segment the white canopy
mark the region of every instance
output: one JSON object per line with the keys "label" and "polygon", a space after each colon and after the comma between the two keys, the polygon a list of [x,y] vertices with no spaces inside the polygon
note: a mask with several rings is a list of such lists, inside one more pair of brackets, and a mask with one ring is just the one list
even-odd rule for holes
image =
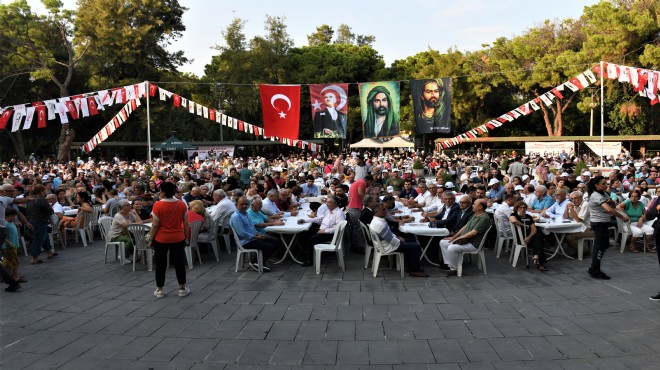
{"label": "white canopy", "polygon": [[394,137],[394,138],[388,141],[383,143],[380,147],[385,148],[412,148],[414,147],[414,143],[410,141],[404,139],[400,137]]}
{"label": "white canopy", "polygon": [[378,148],[382,147],[383,144],[380,142],[371,138],[366,138],[356,143],[350,145],[351,148]]}

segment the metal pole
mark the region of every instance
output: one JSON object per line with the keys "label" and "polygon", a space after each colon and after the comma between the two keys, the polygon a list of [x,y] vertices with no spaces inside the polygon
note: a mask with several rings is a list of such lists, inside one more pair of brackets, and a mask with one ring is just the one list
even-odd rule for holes
{"label": "metal pole", "polygon": [[145,89],[146,95],[147,117],[147,135],[148,153],[148,162],[151,164],[152,159],[151,154],[151,146],[150,125],[150,98],[149,100],[150,94],[149,95],[150,88],[149,81],[145,81],[146,86]]}
{"label": "metal pole", "polygon": [[605,74],[604,67],[604,62],[600,61],[601,80],[600,78],[601,85],[601,166],[604,166],[604,72]]}

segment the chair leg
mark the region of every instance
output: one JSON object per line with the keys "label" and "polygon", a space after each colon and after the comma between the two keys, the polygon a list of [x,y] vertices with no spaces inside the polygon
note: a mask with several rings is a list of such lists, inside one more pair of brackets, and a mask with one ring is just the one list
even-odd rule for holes
{"label": "chair leg", "polygon": [[628,234],[627,233],[623,233],[622,235],[621,233],[621,240],[620,249],[620,253],[624,253],[625,248],[627,239],[628,238]]}
{"label": "chair leg", "polygon": [[513,257],[512,266],[515,267],[516,267],[520,254],[522,247],[516,245]]}
{"label": "chair leg", "polygon": [[380,263],[380,259],[381,257],[379,253],[378,252],[374,252],[374,256],[372,266],[373,273],[373,277],[377,277],[378,268]]}
{"label": "chair leg", "polygon": [[229,235],[223,235],[223,236],[225,243],[227,254],[231,254],[231,243]]}
{"label": "chair leg", "polygon": [[263,255],[261,250],[257,250],[257,258],[259,273],[260,275],[263,274]]}
{"label": "chair leg", "polygon": [[202,261],[201,256],[200,249],[198,245],[197,246],[196,244],[195,249],[197,252],[199,263],[201,265],[202,265]]}
{"label": "chair leg", "polygon": [[342,250],[338,250],[337,253],[338,262],[343,272],[344,270],[345,272],[345,265],[343,253],[343,248]]}
{"label": "chair leg", "polygon": [[498,235],[497,240],[497,246],[495,251],[496,253],[496,258],[500,258],[502,248],[505,241]]}
{"label": "chair leg", "polygon": [[368,267],[370,255],[371,255],[373,247],[367,245],[365,248],[365,264],[364,269],[366,270]]}
{"label": "chair leg", "polygon": [[185,249],[185,253],[189,269],[193,269],[193,264],[191,247],[190,246],[186,246]]}
{"label": "chair leg", "polygon": [[219,250],[217,237],[216,239],[211,242],[213,243],[211,243],[214,254],[215,257],[217,262],[219,262]]}
{"label": "chair leg", "polygon": [[398,253],[397,255],[398,263],[401,274],[401,278],[404,278],[405,276],[404,256],[403,253]]}
{"label": "chair leg", "polygon": [[459,258],[457,265],[457,276],[462,276],[462,267],[464,254],[462,253],[460,253]]}
{"label": "chair leg", "polygon": [[482,271],[483,270],[485,276],[487,273],[485,259],[485,255],[483,251],[479,254],[479,255],[481,263],[480,262]]}
{"label": "chair leg", "polygon": [[317,276],[319,274],[320,274],[321,252],[322,254],[321,250],[317,249],[314,249],[314,262]]}
{"label": "chair leg", "polygon": [[235,273],[236,272],[238,272],[239,265],[241,262],[243,253],[239,250],[237,250],[236,261]]}

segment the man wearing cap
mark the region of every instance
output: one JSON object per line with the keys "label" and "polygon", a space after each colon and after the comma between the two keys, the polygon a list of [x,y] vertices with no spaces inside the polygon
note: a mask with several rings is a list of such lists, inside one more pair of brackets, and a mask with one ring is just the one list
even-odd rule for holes
{"label": "man wearing cap", "polygon": [[591,175],[590,171],[583,171],[581,175],[581,182],[585,184],[588,184],[589,180],[590,181],[592,174]]}
{"label": "man wearing cap", "polygon": [[488,181],[488,185],[491,189],[488,192],[486,196],[487,198],[492,200],[496,202],[499,201],[500,198],[504,192],[504,188],[500,186],[500,181],[496,178],[491,178],[489,182]]}
{"label": "man wearing cap", "polygon": [[393,187],[395,191],[400,192],[402,189],[404,184],[404,180],[399,176],[399,170],[397,169],[393,169],[392,172],[391,176],[387,179],[386,184],[387,186],[391,186]]}

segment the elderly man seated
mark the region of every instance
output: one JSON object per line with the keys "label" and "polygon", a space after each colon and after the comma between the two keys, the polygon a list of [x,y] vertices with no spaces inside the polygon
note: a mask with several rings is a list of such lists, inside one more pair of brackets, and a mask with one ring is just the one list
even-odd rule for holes
{"label": "elderly man seated", "polygon": [[535,197],[532,202],[528,211],[534,213],[541,213],[549,208],[554,204],[554,200],[549,194],[548,196],[548,191],[547,186],[539,185],[535,187]]}
{"label": "elderly man seated", "polygon": [[410,276],[419,277],[428,277],[429,275],[423,272],[420,267],[420,259],[422,251],[421,245],[416,242],[406,242],[404,238],[394,235],[385,219],[387,212],[385,205],[381,203],[374,205],[374,216],[369,226],[370,230],[376,233],[385,252],[389,253],[394,251],[403,252],[406,259],[405,265],[408,269]]}
{"label": "elderly man seated", "polygon": [[557,188],[555,191],[554,197],[556,201],[545,211],[541,212],[541,216],[550,218],[554,220],[557,219],[563,219],[567,205],[571,202],[566,198],[566,190]]}
{"label": "elderly man seated", "polygon": [[[565,207],[564,216],[565,219],[569,219],[584,224],[587,229],[585,231],[577,233],[568,233],[565,239],[569,246],[573,248],[574,251],[577,251],[578,240],[584,238],[594,238],[594,232],[591,228],[590,221],[590,214],[588,202],[584,201],[583,194],[579,191],[574,191],[569,196],[570,203]],[[573,252],[572,255],[577,257],[577,252]]]}
{"label": "elderly man seated", "polygon": [[329,196],[326,201],[327,210],[322,216],[318,216],[314,218],[307,218],[297,221],[300,223],[311,222],[312,224],[309,230],[303,233],[300,240],[301,240],[306,252],[306,259],[302,266],[305,267],[312,266],[314,245],[329,242],[333,239],[335,229],[340,222],[345,220],[345,214],[338,206],[338,199],[334,196]]}
{"label": "elderly man seated", "polygon": [[456,276],[459,256],[461,252],[472,251],[476,251],[486,233],[492,225],[492,221],[486,212],[487,205],[487,201],[483,199],[477,199],[472,206],[474,214],[463,228],[462,228],[453,236],[444,239],[440,241],[440,247],[445,265],[440,268],[448,271],[447,276]]}

